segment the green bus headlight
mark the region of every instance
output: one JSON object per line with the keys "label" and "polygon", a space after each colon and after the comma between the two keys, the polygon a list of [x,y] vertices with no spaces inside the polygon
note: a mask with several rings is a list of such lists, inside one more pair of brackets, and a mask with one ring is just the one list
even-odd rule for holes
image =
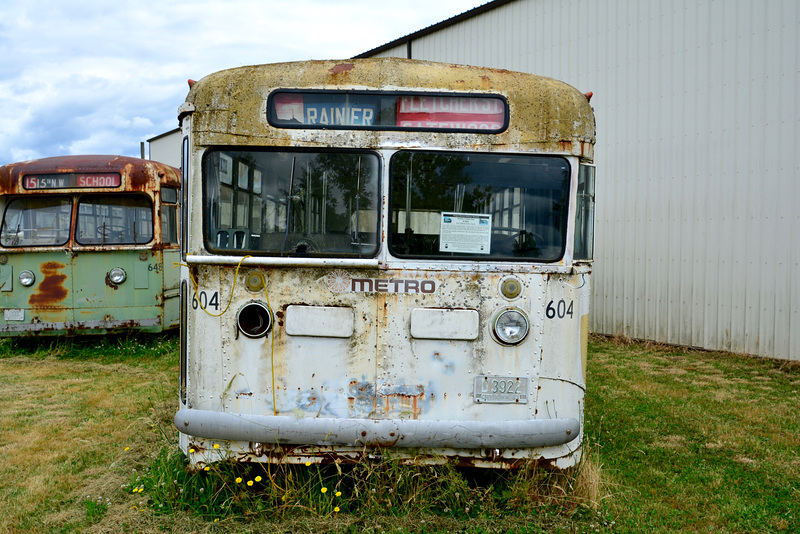
{"label": "green bus headlight", "polygon": [[115,284],[119,284],[123,283],[126,279],[127,275],[124,269],[118,267],[116,268],[112,268],[108,273],[108,277],[111,282]]}
{"label": "green bus headlight", "polygon": [[35,282],[36,277],[32,271],[28,270],[25,270],[19,273],[19,280],[22,285],[26,287],[32,286]]}

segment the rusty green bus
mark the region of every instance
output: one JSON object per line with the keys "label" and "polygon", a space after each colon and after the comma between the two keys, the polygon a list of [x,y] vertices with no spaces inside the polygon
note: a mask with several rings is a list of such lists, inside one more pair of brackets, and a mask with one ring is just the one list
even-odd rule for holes
{"label": "rusty green bus", "polygon": [[577,463],[581,453],[586,353],[593,235],[595,119],[587,96],[565,83],[534,75],[500,70],[390,58],[337,61],[314,61],[241,67],[212,74],[194,83],[179,113],[183,138],[185,258],[182,273],[182,312],[180,405],[175,417],[181,447],[195,466],[227,458],[266,462],[321,462],[356,459],[390,448],[393,456],[424,462],[448,461],[479,467],[513,467],[531,459],[563,467]]}
{"label": "rusty green bus", "polygon": [[127,157],[86,155],[53,157],[0,166],[0,309],[0,336],[72,335],[113,333],[135,331],[158,332],[179,327],[179,270],[174,264],[179,261],[178,207],[180,180],[180,170],[157,162]]}

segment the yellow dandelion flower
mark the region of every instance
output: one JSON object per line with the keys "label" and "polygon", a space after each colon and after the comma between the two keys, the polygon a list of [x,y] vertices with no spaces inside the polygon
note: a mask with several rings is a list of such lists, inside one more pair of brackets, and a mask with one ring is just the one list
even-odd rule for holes
{"label": "yellow dandelion flower", "polygon": [[328,487],[322,487],[321,489],[321,493],[326,493],[328,489],[326,488]]}
{"label": "yellow dandelion flower", "polygon": [[243,479],[241,477],[237,477],[235,480],[236,483],[241,483]]}
{"label": "yellow dandelion flower", "polygon": [[190,448],[189,451],[189,453],[194,453],[195,451],[195,449],[194,448]]}
{"label": "yellow dandelion flower", "polygon": [[219,518],[215,518],[214,521],[214,522],[218,522],[219,520]]}
{"label": "yellow dandelion flower", "polygon": [[256,476],[255,479],[256,482],[260,482],[262,479],[262,477],[260,476]]}
{"label": "yellow dandelion flower", "polygon": [[341,491],[337,491],[335,494],[336,497],[340,497],[342,495]]}
{"label": "yellow dandelion flower", "polygon": [[339,512],[340,510],[340,509],[338,506],[334,508],[334,512]]}
{"label": "yellow dandelion flower", "polygon": [[204,467],[204,471],[210,471],[210,467],[209,466],[205,466],[207,467]]}
{"label": "yellow dandelion flower", "polygon": [[252,480],[248,480],[250,481],[247,481],[247,486],[251,486],[253,485],[253,481]]}
{"label": "yellow dandelion flower", "polygon": [[216,443],[213,446],[214,449],[219,449],[220,447],[220,445]]}
{"label": "yellow dandelion flower", "polygon": [[309,461],[305,462],[305,466],[307,466],[307,467],[311,465],[311,463],[312,462]]}
{"label": "yellow dandelion flower", "polygon": [[124,451],[129,451],[130,449],[130,447],[125,447]]}

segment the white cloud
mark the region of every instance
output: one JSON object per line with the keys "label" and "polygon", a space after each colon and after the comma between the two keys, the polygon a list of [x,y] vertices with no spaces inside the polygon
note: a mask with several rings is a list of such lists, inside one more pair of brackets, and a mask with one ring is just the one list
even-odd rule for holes
{"label": "white cloud", "polygon": [[99,3],[93,0],[0,0],[0,145],[0,164],[26,159],[70,153],[113,153],[138,156],[139,142],[177,126],[176,111],[188,91],[187,78],[198,79],[217,70],[243,65],[309,59],[348,58],[484,3],[484,0],[397,0],[391,3],[366,0],[201,0],[194,1],[164,0],[156,4],[130,0]]}

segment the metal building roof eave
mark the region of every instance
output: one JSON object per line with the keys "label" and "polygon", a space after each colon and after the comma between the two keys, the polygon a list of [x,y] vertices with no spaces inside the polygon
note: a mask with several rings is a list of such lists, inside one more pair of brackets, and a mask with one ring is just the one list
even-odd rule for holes
{"label": "metal building roof eave", "polygon": [[516,0],[494,0],[455,16],[407,35],[358,55],[352,57],[351,59],[367,58],[400,45],[408,43],[416,39],[435,32],[448,26],[453,25],[477,15],[491,10]]}

